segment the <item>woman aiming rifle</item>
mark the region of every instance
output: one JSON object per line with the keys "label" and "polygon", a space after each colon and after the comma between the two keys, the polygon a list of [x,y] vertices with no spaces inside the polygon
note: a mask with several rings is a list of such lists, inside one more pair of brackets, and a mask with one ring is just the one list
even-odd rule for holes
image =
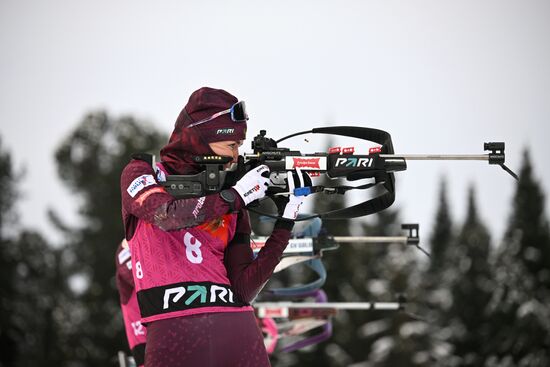
{"label": "woman aiming rifle", "polygon": [[[222,89],[201,88],[193,93],[178,117],[168,144],[161,151],[161,161],[156,170],[147,162],[137,159],[132,160],[124,169],[121,176],[122,214],[126,237],[132,253],[132,269],[141,315],[141,321],[147,328],[147,340],[145,354],[145,367],[176,366],[269,366],[268,356],[250,303],[270,277],[288,242],[293,224],[304,197],[278,196],[281,219],[277,221],[266,245],[254,260],[250,244],[251,227],[246,205],[265,196],[269,179],[269,168],[263,165],[250,170],[232,187],[217,193],[197,198],[177,199],[167,192],[160,183],[168,175],[196,174],[202,169],[192,158],[199,155],[230,156],[236,163],[239,147],[245,138],[247,117],[244,103]],[[293,178],[302,182],[304,177]]]}

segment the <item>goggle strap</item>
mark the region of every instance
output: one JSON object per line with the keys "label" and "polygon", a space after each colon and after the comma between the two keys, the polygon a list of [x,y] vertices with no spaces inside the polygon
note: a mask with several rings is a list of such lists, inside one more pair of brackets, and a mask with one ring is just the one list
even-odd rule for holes
{"label": "goggle strap", "polygon": [[224,114],[230,113],[231,112],[231,108],[229,109],[227,109],[214,114],[211,116],[207,118],[191,124],[187,127],[194,127],[212,120]]}

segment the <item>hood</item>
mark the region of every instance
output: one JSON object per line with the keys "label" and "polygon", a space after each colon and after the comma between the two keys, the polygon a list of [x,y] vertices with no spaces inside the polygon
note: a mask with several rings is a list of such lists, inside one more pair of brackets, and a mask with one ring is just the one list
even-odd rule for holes
{"label": "hood", "polygon": [[187,127],[193,123],[209,117],[218,112],[228,109],[239,100],[225,90],[203,87],[192,93],[187,103],[180,113],[176,121],[175,126],[168,143],[161,149],[160,154],[163,164],[170,174],[193,174],[200,171],[201,167],[193,162],[193,157],[197,155],[214,155],[208,144],[212,142],[231,140],[244,140],[246,136],[246,122],[236,123],[232,121],[229,114],[225,114],[203,124],[191,127]]}

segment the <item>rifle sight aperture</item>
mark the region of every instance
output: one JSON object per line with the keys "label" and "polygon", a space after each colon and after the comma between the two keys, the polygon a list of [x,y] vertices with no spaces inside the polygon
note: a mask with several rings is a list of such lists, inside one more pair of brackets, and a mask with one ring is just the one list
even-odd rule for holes
{"label": "rifle sight aperture", "polygon": [[260,133],[256,136],[254,138],[252,142],[252,146],[253,152],[257,154],[276,149],[277,145],[276,141],[270,138],[266,137],[266,130],[260,130]]}
{"label": "rifle sight aperture", "polygon": [[505,147],[505,143],[503,142],[491,142],[487,143],[484,143],[484,150],[487,151],[491,150],[492,151],[504,151]]}

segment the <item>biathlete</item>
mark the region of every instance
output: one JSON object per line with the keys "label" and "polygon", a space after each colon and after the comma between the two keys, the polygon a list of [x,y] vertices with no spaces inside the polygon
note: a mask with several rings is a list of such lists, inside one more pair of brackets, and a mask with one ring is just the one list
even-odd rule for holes
{"label": "biathlete", "polygon": [[[202,169],[192,158],[199,155],[231,156],[236,163],[240,146],[246,137],[247,117],[244,103],[222,89],[202,88],[193,93],[179,115],[168,143],[160,152],[161,162],[154,167],[146,161],[134,159],[124,168],[121,177],[122,213],[126,237],[132,256],[132,270],[141,316],[141,323],[147,327],[147,341],[145,351],[145,367],[175,366],[269,366],[268,355],[250,303],[268,280],[279,261],[291,235],[291,231],[303,200],[303,196],[279,196],[278,209],[282,218],[276,221],[266,245],[254,259],[250,245],[251,227],[246,205],[265,196],[269,180],[269,168],[263,165],[250,170],[232,187],[217,193],[197,198],[177,199],[167,192],[161,184],[167,175],[195,174]],[[302,186],[308,175],[300,175],[289,178]]]}

